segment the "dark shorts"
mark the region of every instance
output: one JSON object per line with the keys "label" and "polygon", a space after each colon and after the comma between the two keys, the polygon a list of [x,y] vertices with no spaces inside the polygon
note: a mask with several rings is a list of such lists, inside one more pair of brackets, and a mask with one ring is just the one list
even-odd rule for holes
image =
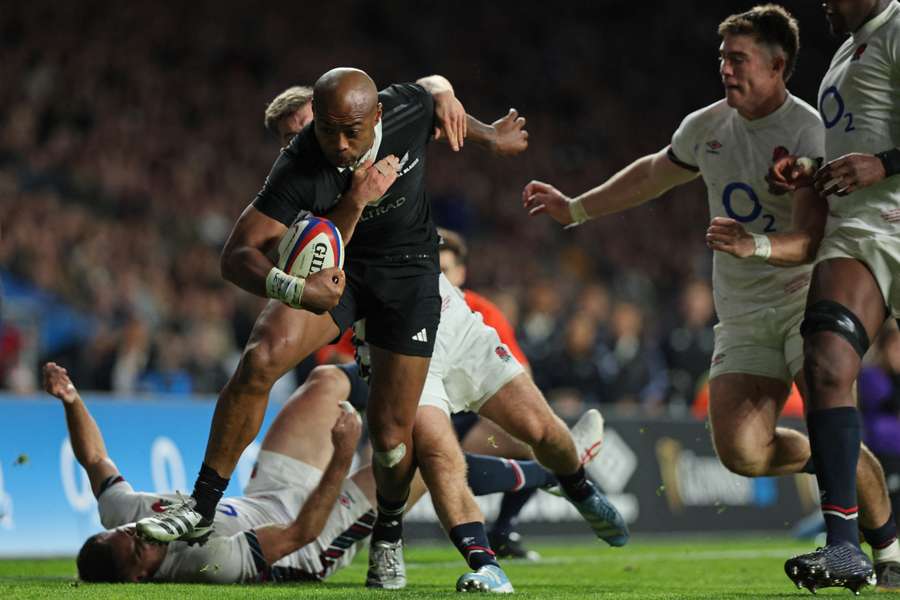
{"label": "dark shorts", "polygon": [[349,260],[345,268],[346,286],[339,304],[329,312],[342,333],[359,319],[366,319],[366,341],[377,347],[400,354],[431,357],[440,318],[441,300],[438,281],[440,270],[436,254],[405,257],[395,262],[383,260],[374,263],[363,260]]}
{"label": "dark shorts", "polygon": [[451,420],[458,440],[462,442],[468,433],[478,422],[480,418],[477,414],[469,411],[462,411],[464,412],[456,413],[451,415]]}
{"label": "dark shorts", "polygon": [[338,364],[337,368],[341,370],[348,378],[351,387],[349,396],[347,400],[358,412],[366,412],[369,393],[368,383],[359,375],[359,366],[355,363]]}

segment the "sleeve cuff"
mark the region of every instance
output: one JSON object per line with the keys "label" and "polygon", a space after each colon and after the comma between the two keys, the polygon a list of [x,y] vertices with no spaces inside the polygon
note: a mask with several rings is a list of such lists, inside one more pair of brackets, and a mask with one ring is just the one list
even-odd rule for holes
{"label": "sleeve cuff", "polygon": [[98,499],[106,491],[114,485],[121,482],[125,481],[124,477],[120,474],[116,474],[108,477],[101,483],[100,487],[96,496]]}
{"label": "sleeve cuff", "polygon": [[683,168],[692,172],[699,172],[699,167],[690,164],[683,161],[677,157],[670,145],[667,150],[667,156],[671,162]]}

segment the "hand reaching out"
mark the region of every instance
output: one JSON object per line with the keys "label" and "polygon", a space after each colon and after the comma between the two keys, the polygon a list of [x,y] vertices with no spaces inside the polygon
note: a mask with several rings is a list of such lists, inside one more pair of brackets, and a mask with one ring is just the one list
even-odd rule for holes
{"label": "hand reaching out", "polygon": [[526,121],[524,117],[520,117],[515,109],[511,108],[507,114],[491,124],[497,134],[491,146],[491,151],[498,156],[514,156],[525,151],[528,146],[528,133],[524,128]]}
{"label": "hand reaching out", "polygon": [[43,386],[45,391],[61,400],[66,404],[70,404],[76,400],[79,396],[78,392],[68,376],[66,369],[51,361],[43,366]]}
{"label": "hand reaching out", "polygon": [[564,226],[573,223],[569,205],[573,201],[551,185],[534,179],[524,187],[522,198],[524,207],[529,211],[529,215],[534,216],[540,214],[546,214]]}

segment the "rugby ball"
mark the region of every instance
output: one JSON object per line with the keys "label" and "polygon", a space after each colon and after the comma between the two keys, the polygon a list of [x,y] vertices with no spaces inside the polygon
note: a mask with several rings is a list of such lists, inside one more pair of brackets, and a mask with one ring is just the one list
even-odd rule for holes
{"label": "rugby ball", "polygon": [[314,273],[326,268],[334,267],[343,268],[344,250],[339,229],[328,219],[311,216],[293,224],[282,237],[278,249],[278,268],[291,275],[305,278]]}

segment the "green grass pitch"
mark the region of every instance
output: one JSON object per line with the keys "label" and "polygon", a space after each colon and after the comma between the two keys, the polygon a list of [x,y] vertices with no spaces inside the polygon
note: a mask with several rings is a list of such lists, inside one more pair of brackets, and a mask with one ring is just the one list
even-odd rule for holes
{"label": "green grass pitch", "polygon": [[[503,561],[519,597],[541,599],[598,598],[646,600],[679,599],[718,599],[811,598],[809,592],[796,590],[783,573],[783,562],[791,554],[812,549],[811,543],[801,544],[782,537],[753,537],[738,533],[728,538],[642,539],[639,534],[626,548],[612,549],[602,544],[572,543],[533,543],[533,547],[542,554],[542,562]],[[385,597],[412,598],[459,597],[454,590],[455,579],[465,570],[461,558],[450,547],[413,544],[406,551],[409,586],[402,592],[370,592],[361,585],[365,575],[365,555],[358,556],[351,567],[340,572],[323,584],[236,586],[178,585],[172,584],[104,585],[79,584],[74,581],[75,568],[73,559],[17,560],[0,560],[0,598],[34,598],[137,599],[190,598],[223,600],[227,598],[335,598]],[[819,595],[853,597],[849,590],[822,590]]]}

